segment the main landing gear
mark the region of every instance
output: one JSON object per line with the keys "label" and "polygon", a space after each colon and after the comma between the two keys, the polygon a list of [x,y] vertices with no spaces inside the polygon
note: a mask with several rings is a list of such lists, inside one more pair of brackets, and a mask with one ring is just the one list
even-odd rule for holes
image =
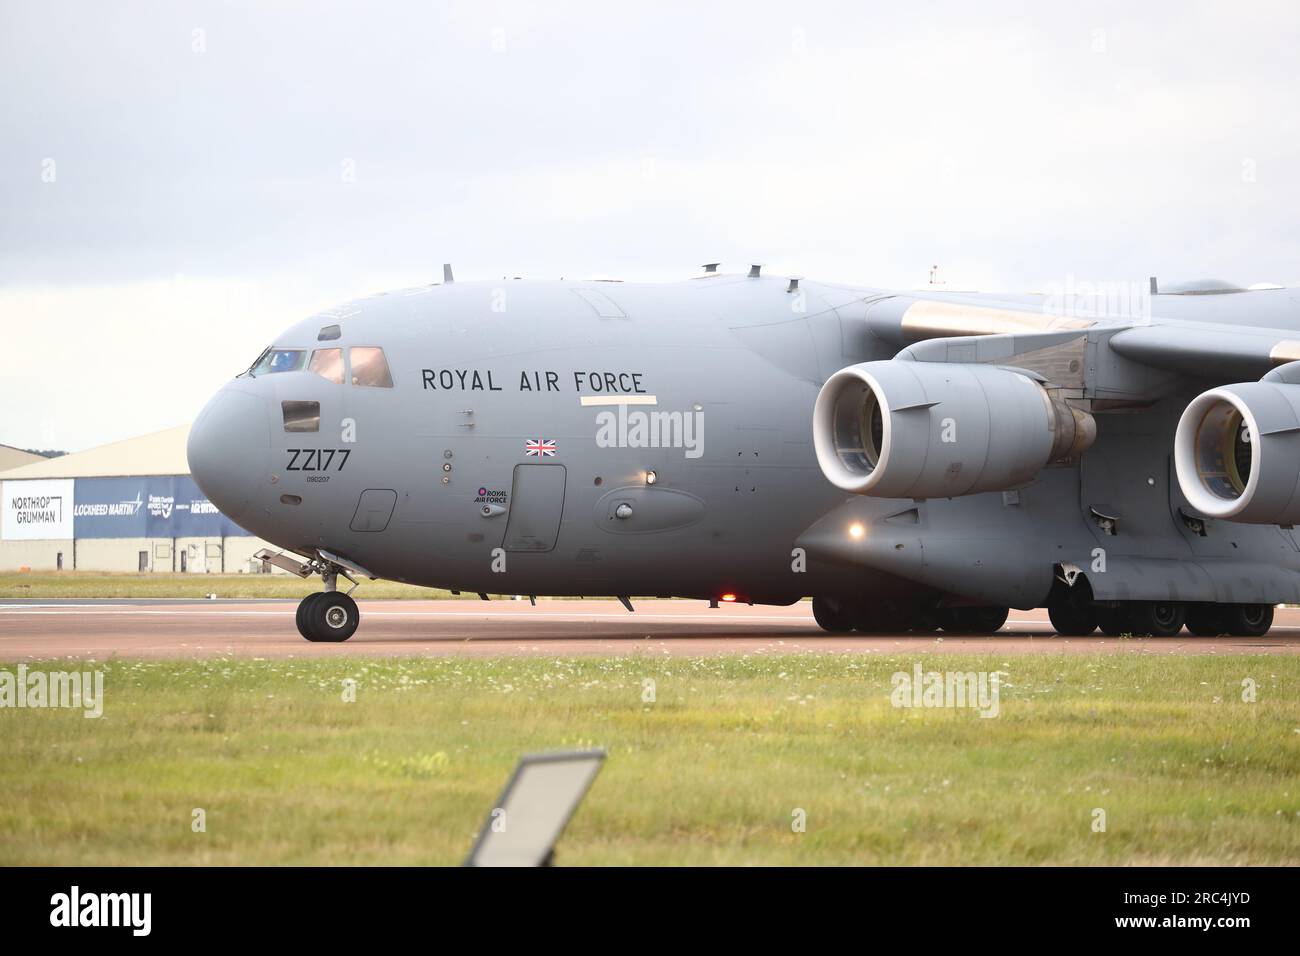
{"label": "main landing gear", "polygon": [[1230,604],[1226,605],[1204,604],[1192,604],[1187,606],[1186,625],[1190,632],[1199,636],[1216,636],[1222,634],[1254,637],[1266,635],[1273,624],[1275,608],[1271,605],[1255,604]]}
{"label": "main landing gear", "polygon": [[871,604],[857,604],[828,597],[814,597],[812,604],[814,619],[823,630],[834,633],[893,633],[942,631],[960,634],[994,634],[1005,624],[1008,614],[1007,607],[958,607],[925,609],[914,607],[900,607],[887,600]]}
{"label": "main landing gear", "polygon": [[1195,636],[1263,636],[1271,628],[1274,616],[1274,606],[1262,604],[1218,604],[1165,601],[1131,601],[1106,604],[1089,601],[1071,601],[1067,595],[1048,603],[1049,617],[1056,632],[1063,636],[1086,636],[1097,630],[1110,637],[1133,636],[1173,637],[1185,627]]}
{"label": "main landing gear", "polygon": [[[1081,587],[1055,589],[1048,600],[1048,615],[1058,636],[1088,636],[1099,630],[1109,637],[1173,637],[1185,627],[1193,636],[1261,636],[1269,632],[1274,618],[1274,607],[1266,604],[1224,604],[1159,601],[1100,602],[1093,600],[1091,589],[1084,583]],[[868,604],[817,596],[812,603],[813,616],[821,629],[834,633],[923,633],[941,630],[951,634],[994,634],[1005,624],[1008,614],[1007,607],[936,607],[899,606],[887,600]]]}
{"label": "main landing gear", "polygon": [[1060,636],[1087,636],[1098,630],[1109,637],[1132,636],[1173,637],[1185,627],[1195,636],[1263,636],[1273,624],[1274,606],[1266,604],[1221,604],[1202,602],[1160,601],[1097,601],[1088,578],[1076,566],[1057,566],[1057,574],[1047,601],[1048,614],[1054,629]]}

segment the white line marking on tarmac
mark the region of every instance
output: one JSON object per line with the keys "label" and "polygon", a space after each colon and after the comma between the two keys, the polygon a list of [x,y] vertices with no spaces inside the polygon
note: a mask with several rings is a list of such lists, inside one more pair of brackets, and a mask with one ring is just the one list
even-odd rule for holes
{"label": "white line marking on tarmac", "polygon": [[[722,624],[742,626],[748,623],[781,623],[808,627],[816,625],[809,617],[790,615],[731,614],[654,614],[645,612],[621,613],[554,612],[527,610],[507,613],[488,611],[394,611],[368,610],[363,607],[363,617],[389,617],[419,619],[462,618],[493,621],[534,620],[541,618],[570,622],[595,621],[635,623],[639,621]],[[204,617],[222,616],[237,617],[286,617],[296,612],[295,605],[273,610],[242,610],[189,606],[183,610],[152,609],[126,605],[0,605],[0,617],[51,616],[129,616]],[[1027,627],[1051,628],[1050,621],[1032,620],[1008,620],[1006,628]],[[935,638],[953,639],[991,637],[998,635],[947,634],[936,632]],[[1272,632],[1300,632],[1300,625],[1273,625]],[[1088,637],[1105,637],[1098,633]],[[924,637],[923,631],[913,636]],[[869,633],[858,636],[872,637]]]}
{"label": "white line marking on tarmac", "polygon": [[[762,621],[810,624],[812,619],[790,615],[750,615],[725,617],[702,615],[650,614],[643,612],[632,614],[529,612],[503,614],[498,612],[402,611],[377,611],[362,609],[365,617],[466,618],[505,620],[547,618],[566,620],[611,620],[633,622],[637,620],[726,622],[740,624],[750,621]],[[248,611],[212,609],[192,610],[161,610],[96,606],[75,607],[65,606],[0,606],[0,611],[9,616],[163,616],[186,617],[213,616],[288,616],[295,613],[296,608],[288,607],[283,610]]]}

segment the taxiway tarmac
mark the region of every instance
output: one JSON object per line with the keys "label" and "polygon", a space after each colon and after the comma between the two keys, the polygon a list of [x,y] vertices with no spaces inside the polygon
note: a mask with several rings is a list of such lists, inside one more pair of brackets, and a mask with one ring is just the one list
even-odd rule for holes
{"label": "taxiway tarmac", "polygon": [[295,601],[6,601],[0,600],[0,660],[15,661],[64,657],[102,659],[112,655],[143,658],[181,658],[237,655],[250,657],[346,655],[679,654],[838,652],[1029,653],[1300,654],[1300,609],[1279,609],[1273,631],[1261,638],[1198,638],[1185,633],[1173,638],[1057,637],[1043,611],[1013,612],[1005,628],[993,637],[934,634],[829,635],[816,626],[807,601],[788,607],[709,606],[703,601],[639,601],[633,614],[613,600],[540,600],[535,608],[526,601],[361,601],[361,629],[344,644],[313,644],[301,639],[294,626]]}

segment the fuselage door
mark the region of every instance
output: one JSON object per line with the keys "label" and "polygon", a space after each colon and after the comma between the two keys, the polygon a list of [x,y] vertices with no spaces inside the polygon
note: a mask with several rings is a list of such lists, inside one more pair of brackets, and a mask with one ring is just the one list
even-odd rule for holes
{"label": "fuselage door", "polygon": [[565,466],[556,464],[520,464],[515,466],[508,521],[505,534],[504,547],[507,552],[547,552],[553,550],[556,544],[563,510],[566,475]]}

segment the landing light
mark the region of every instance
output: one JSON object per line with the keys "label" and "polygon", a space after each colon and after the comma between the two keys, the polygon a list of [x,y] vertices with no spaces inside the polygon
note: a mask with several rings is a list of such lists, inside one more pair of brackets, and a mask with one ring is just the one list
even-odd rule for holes
{"label": "landing light", "polygon": [[855,539],[859,539],[863,537],[865,532],[863,525],[859,523],[855,523],[848,528],[849,536]]}
{"label": "landing light", "polygon": [[653,470],[646,472],[645,481],[647,485],[654,485],[657,481],[657,473]]}

